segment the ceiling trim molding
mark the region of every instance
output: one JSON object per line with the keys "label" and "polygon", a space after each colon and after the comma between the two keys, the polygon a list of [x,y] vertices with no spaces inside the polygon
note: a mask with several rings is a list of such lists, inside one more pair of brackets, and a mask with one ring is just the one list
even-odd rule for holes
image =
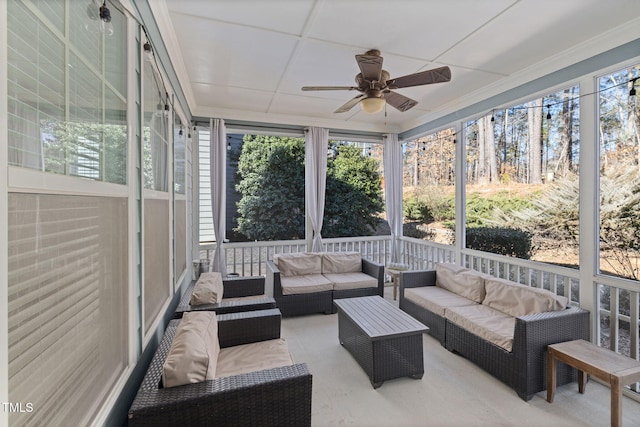
{"label": "ceiling trim molding", "polygon": [[[280,135],[298,137],[302,137],[306,128],[310,126],[302,125],[280,124],[260,122],[255,122],[243,120],[225,119],[225,125],[230,133],[245,132],[255,132],[259,134],[274,135]],[[351,141],[382,142],[386,133],[341,129],[333,128],[329,128],[329,139],[339,139]],[[196,126],[209,127],[210,119],[206,117],[193,117],[193,124]]]}
{"label": "ceiling trim molding", "polygon": [[199,117],[207,117],[222,118],[226,120],[232,120],[262,123],[268,123],[280,125],[284,124],[302,126],[313,126],[338,129],[342,129],[346,131],[352,131],[377,134],[399,133],[398,126],[385,124],[382,116],[380,122],[373,124],[358,122],[352,122],[346,121],[338,124],[333,120],[326,120],[305,116],[299,116],[281,115],[251,112],[241,112],[236,110],[214,109],[203,108],[197,110],[195,115]]}

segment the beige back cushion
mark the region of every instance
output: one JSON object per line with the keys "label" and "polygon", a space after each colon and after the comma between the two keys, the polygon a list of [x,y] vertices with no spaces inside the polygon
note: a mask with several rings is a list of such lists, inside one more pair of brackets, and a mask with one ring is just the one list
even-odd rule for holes
{"label": "beige back cushion", "polygon": [[509,281],[505,279],[492,278],[485,281],[486,295],[483,304],[515,317],[520,316],[544,312],[562,310],[567,306],[568,300],[566,297],[557,295],[544,289],[534,288]]}
{"label": "beige back cushion", "polygon": [[357,252],[339,252],[337,253],[326,253],[322,254],[322,273],[325,274],[362,272],[362,260],[361,253]]}
{"label": "beige back cushion", "polygon": [[291,253],[287,254],[280,254],[274,255],[274,262],[277,266],[283,276],[297,276],[311,274],[321,274],[322,256],[318,253]]}
{"label": "beige back cushion", "polygon": [[479,272],[453,264],[445,263],[438,263],[436,266],[436,285],[449,291],[481,304],[485,296],[485,289],[484,285],[485,277]]}
{"label": "beige back cushion", "polygon": [[193,306],[207,304],[215,304],[221,302],[223,295],[223,282],[221,273],[217,272],[207,272],[201,274],[193,290],[189,304]]}
{"label": "beige back cushion", "polygon": [[215,312],[199,311],[201,312],[185,312],[178,326],[168,354],[163,366],[162,380],[164,387],[172,387],[185,384],[196,383],[215,378],[217,361],[220,350],[218,335],[217,321]]}

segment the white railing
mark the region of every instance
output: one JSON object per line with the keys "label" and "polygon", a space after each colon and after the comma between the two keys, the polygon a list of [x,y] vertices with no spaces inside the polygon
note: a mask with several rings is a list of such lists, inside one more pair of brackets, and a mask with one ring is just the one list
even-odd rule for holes
{"label": "white railing", "polygon": [[596,298],[596,303],[599,308],[596,312],[597,318],[595,323],[596,327],[596,335],[599,345],[638,360],[640,355],[639,349],[640,309],[640,287],[637,281],[606,276],[598,276]]}
{"label": "white railing", "polygon": [[402,237],[399,240],[401,263],[408,265],[410,270],[431,270],[435,269],[435,264],[443,262],[452,263],[456,263],[456,252],[455,247],[414,238]]}
{"label": "white railing", "polygon": [[571,304],[578,306],[580,302],[579,292],[580,288],[579,277],[579,270],[540,262],[526,260],[467,249],[463,249],[464,266],[498,277],[510,280],[528,286],[546,289],[558,295],[563,295],[568,298]]}
{"label": "white railing", "polygon": [[[236,274],[243,276],[258,276],[266,274],[266,260],[273,260],[273,255],[281,253],[288,253],[303,252],[307,250],[307,243],[303,240],[290,240],[289,241],[243,242],[225,243],[223,247],[225,252],[227,273]],[[323,239],[323,247],[325,252],[360,252],[363,257],[386,266],[390,258],[390,247],[391,243],[390,236],[363,236],[361,237],[335,238]],[[215,248],[215,244],[200,245],[200,254],[202,259],[212,259]]]}

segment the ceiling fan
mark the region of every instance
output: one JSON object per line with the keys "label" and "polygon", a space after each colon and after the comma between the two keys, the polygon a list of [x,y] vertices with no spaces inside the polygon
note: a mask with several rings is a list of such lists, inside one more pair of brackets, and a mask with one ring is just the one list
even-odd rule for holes
{"label": "ceiling fan", "polygon": [[340,113],[347,112],[360,102],[362,110],[368,113],[375,113],[382,110],[386,102],[401,112],[407,111],[416,105],[416,101],[391,90],[396,89],[451,81],[451,70],[446,66],[391,79],[388,71],[382,69],[383,59],[380,55],[380,51],[373,49],[362,55],[356,55],[355,57],[361,72],[356,75],[357,86],[305,86],[300,89],[305,91],[342,90],[355,90],[362,92],[333,112]]}

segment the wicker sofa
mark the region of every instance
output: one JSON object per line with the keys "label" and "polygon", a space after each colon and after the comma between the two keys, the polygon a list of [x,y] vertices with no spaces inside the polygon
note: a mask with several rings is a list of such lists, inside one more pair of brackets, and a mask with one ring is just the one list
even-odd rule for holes
{"label": "wicker sofa", "polygon": [[[179,324],[182,320],[176,319],[171,321],[146,373],[128,414],[128,426],[175,426],[179,425],[198,426],[221,425],[286,426],[302,426],[311,424],[312,377],[306,364],[296,364],[217,378],[196,383],[163,388],[161,384],[163,367]],[[277,340],[280,336],[281,313],[276,309],[217,315],[218,338],[221,349],[269,340]]]}
{"label": "wicker sofa", "polygon": [[[438,264],[433,271],[409,271],[401,273],[399,307],[430,328],[429,333],[449,350],[465,357],[514,389],[521,398],[527,401],[546,388],[546,345],[577,339],[590,339],[589,312],[576,307],[567,307],[567,298],[556,296],[545,290],[528,287],[450,264]],[[568,366],[558,366],[558,384],[569,383],[576,380],[576,371]],[[534,299],[541,298],[542,304],[534,307],[525,307],[529,297]],[[469,295],[468,283],[474,283],[475,295]],[[445,283],[452,277],[457,277],[455,287]],[[544,310],[545,304],[552,304],[553,310]],[[529,314],[515,315],[519,310],[524,310]],[[501,307],[505,312],[493,308]]]}
{"label": "wicker sofa", "polygon": [[277,306],[284,316],[318,313],[330,314],[338,312],[333,303],[335,299],[375,295],[384,296],[384,266],[365,259],[357,252],[337,252],[315,253],[291,253],[274,255],[273,260],[267,260],[266,288],[272,290]]}
{"label": "wicker sofa", "polygon": [[[274,299],[265,295],[265,278],[261,276],[254,276],[250,277],[243,277],[222,279],[223,287],[224,291],[222,300],[217,303],[197,305],[191,305],[191,296],[198,281],[194,280],[190,284],[183,295],[175,311],[174,318],[182,318],[183,313],[193,311],[214,311],[218,314],[232,313],[253,310],[260,310],[273,308],[277,307]],[[207,275],[213,273],[203,273],[198,280],[202,279]]]}

